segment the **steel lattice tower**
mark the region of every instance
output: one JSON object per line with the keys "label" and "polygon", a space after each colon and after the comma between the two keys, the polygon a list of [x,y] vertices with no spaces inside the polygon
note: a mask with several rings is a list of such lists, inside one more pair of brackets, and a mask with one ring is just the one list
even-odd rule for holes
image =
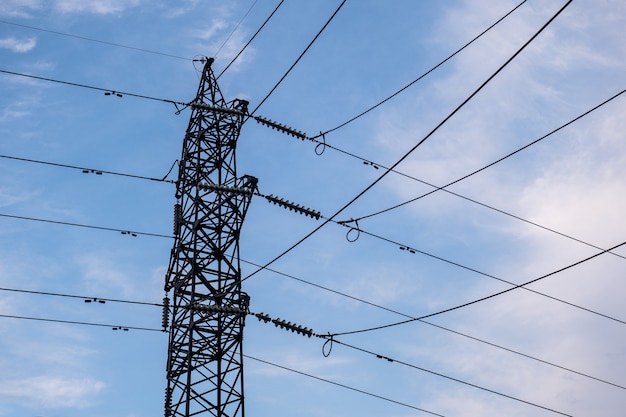
{"label": "steel lattice tower", "polygon": [[235,147],[247,110],[247,102],[242,100],[225,101],[218,87],[209,59],[205,64],[196,99],[191,104],[192,112],[184,140],[176,191],[177,202],[174,212],[174,243],[165,285],[166,293],[172,291],[172,302],[167,313],[170,317],[165,417],[187,417],[195,415],[207,415],[219,417],[244,417],[242,332],[249,301],[248,297],[241,289],[241,273],[239,255],[239,240],[240,230],[252,195],[256,187],[256,178],[248,176],[237,177],[235,159]]}

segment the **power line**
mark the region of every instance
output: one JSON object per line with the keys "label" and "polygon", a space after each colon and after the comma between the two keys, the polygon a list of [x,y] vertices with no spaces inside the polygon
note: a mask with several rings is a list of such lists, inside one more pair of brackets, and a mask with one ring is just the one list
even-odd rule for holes
{"label": "power line", "polygon": [[79,170],[86,174],[90,173],[98,175],[107,174],[138,179],[169,183],[175,183],[175,181],[166,179],[169,172],[162,178],[149,177],[132,174],[97,169],[72,165],[52,162],[32,159],[0,154],[0,158],[2,158],[26,162],[59,167]]}
{"label": "power line", "polygon": [[43,318],[26,316],[10,315],[4,314],[0,314],[0,317],[7,318],[27,320],[47,322],[66,324],[71,324],[89,326],[102,327],[106,327],[111,328],[114,330],[123,330],[121,331],[136,330],[158,332],[164,332],[160,329],[143,327],[125,326],[98,323],[78,321],[74,321],[57,319]]}
{"label": "power line", "polygon": [[91,302],[95,301],[100,303],[105,302],[122,303],[140,305],[163,307],[163,304],[146,302],[128,300],[108,298],[87,296],[52,292],[29,290],[9,288],[0,287],[0,291],[12,292],[30,294],[52,296],[85,300],[85,302]]}
{"label": "power line", "polygon": [[524,0],[516,6],[495,22],[450,55],[411,82],[389,96],[381,101],[346,121],[321,133],[313,138],[314,139],[324,136],[345,126],[358,119],[373,110],[384,104],[396,96],[403,92],[416,83],[427,76],[448,61],[465,49],[508,17],[524,4],[528,0]]}
{"label": "power line", "polygon": [[[618,387],[625,388],[613,383],[576,371],[506,348],[442,327],[423,320],[424,317],[413,317],[396,311],[332,289],[265,267],[267,270],[287,277],[319,288],[381,309],[410,318],[411,319],[393,325],[416,321],[421,321],[425,323],[496,347],[551,365]],[[414,249],[410,249],[410,251],[415,251],[445,262],[500,281],[515,286],[507,291],[521,287],[523,289],[596,315],[624,324],[626,324],[626,322],[604,314],[525,287],[528,283],[519,286],[509,281],[494,276],[425,252]],[[133,232],[125,230],[96,226],[64,222],[0,214],[0,216],[28,220],[94,229],[121,232],[122,234],[133,235],[142,234],[166,238],[172,238],[172,236],[151,233]],[[364,233],[392,243],[399,244],[390,240],[362,230],[363,234]],[[82,296],[64,295],[70,297],[88,299],[93,297]],[[257,267],[261,265],[243,260],[241,261]],[[58,294],[30,291],[30,292],[50,295],[62,295]],[[107,300],[121,302],[125,301],[97,298],[100,300]],[[24,290],[14,290],[20,292],[29,292]],[[162,306],[162,304],[151,304],[153,305]],[[12,290],[0,288],[0,290]],[[614,248],[604,251],[607,252]]]}
{"label": "power line", "polygon": [[[410,201],[414,201],[435,192],[441,190],[445,192],[475,203],[519,220],[578,242],[597,249],[602,250],[602,248],[582,240],[512,214],[448,190],[445,188],[470,176],[486,168],[484,167],[445,186],[441,187],[437,186],[400,172],[394,171],[399,174],[437,189]],[[100,174],[104,173],[122,176],[163,182],[174,183],[174,181],[164,179],[169,175],[169,171],[162,179],[155,178],[95,169],[63,164],[5,155],[0,155],[0,157],[27,162],[36,163],[67,168],[78,169],[85,173],[93,173]],[[625,89],[607,100],[582,114],[544,136],[487,166],[490,166],[551,135],[603,106],[625,92]],[[351,223],[370,216],[365,216],[355,219],[336,223],[346,226]],[[364,232],[364,233],[395,244],[402,245],[372,233]],[[618,253],[610,252],[611,254],[622,258],[626,258]],[[496,279],[498,278],[483,273],[479,271],[471,270]],[[429,254],[421,251],[420,252],[428,256],[433,256]],[[356,229],[360,234],[361,229],[357,227]],[[355,157],[364,160],[363,158],[353,155]],[[435,256],[436,259],[444,260]],[[371,163],[377,166],[380,164]]]}
{"label": "power line", "polygon": [[[438,376],[479,389],[517,401],[540,408],[560,414],[568,415],[550,408],[525,400],[487,388],[436,372],[401,361],[397,361],[400,364]],[[332,343],[335,343],[334,335],[320,335],[312,332],[312,330],[304,328],[305,332],[301,332],[302,327],[280,319],[270,320],[281,328],[285,328],[289,330],[295,331],[301,334],[310,336],[313,335],[320,338],[327,339],[325,346],[330,343],[328,354],[323,354],[327,357],[330,353],[332,349]],[[368,351],[367,350],[346,344],[348,346],[361,351],[375,355],[379,358],[392,362],[396,361],[388,357]],[[262,314],[255,314],[259,319],[269,323],[270,317],[266,315]],[[342,342],[337,342],[342,344]]]}
{"label": "power line", "polygon": [[494,394],[501,396],[508,399],[516,401],[552,412],[558,414],[570,417],[573,416],[539,404],[506,394],[468,382],[436,372],[399,360],[390,358],[390,357],[375,353],[371,351],[333,339],[330,339],[332,343],[336,343],[364,353],[375,356],[380,359],[383,359],[389,362],[393,362],[418,370],[428,373],[456,382]]}
{"label": "power line", "polygon": [[[495,344],[461,332],[444,327],[422,319],[417,320],[417,321],[448,332],[512,353],[539,362],[600,382],[622,389],[626,389],[624,386],[571,369],[512,349]],[[160,307],[164,307],[164,303],[155,303],[99,297],[61,293],[0,287],[0,291],[62,297],[77,299],[81,299],[87,302],[98,302],[103,303],[108,302],[134,304]],[[321,289],[392,313],[409,318],[414,318],[413,316],[394,310],[336,290],[334,290],[288,274],[268,268],[268,270],[274,273]],[[255,263],[241,259],[242,262],[255,266],[261,266]]]}
{"label": "power line", "polygon": [[389,402],[436,416],[445,417],[445,416],[420,408],[416,406],[390,399],[390,398],[375,394],[343,384],[300,371],[281,365],[244,354],[243,356],[249,359],[295,373],[324,382],[360,393],[385,401]]}
{"label": "power line", "polygon": [[[438,186],[431,183],[410,175],[397,170],[390,170],[401,176],[431,187],[436,189],[419,197],[419,199],[438,191],[442,191],[449,194],[481,206],[507,216],[526,223],[588,246],[597,249],[602,250],[603,248],[573,236],[535,222],[529,220],[522,217],[471,198],[456,192],[446,189],[450,184],[442,186]],[[376,163],[352,153],[346,151],[328,144],[323,145],[359,160],[365,164],[370,165],[377,169],[390,169],[382,164]],[[346,226],[352,223],[355,224],[354,230],[361,230],[355,223],[362,218],[354,219],[335,222]],[[611,252],[611,255],[626,259],[626,257],[617,253]]]}
{"label": "power line", "polygon": [[[165,306],[161,303],[155,303],[126,300],[98,297],[60,293],[19,289],[9,288],[0,288],[0,291],[4,291],[61,297],[82,299],[86,302],[112,302],[163,307]],[[423,323],[484,343],[522,356],[531,359],[547,364],[560,369],[610,385],[626,390],[626,387],[567,368],[506,348],[485,341],[423,320],[418,320]],[[13,318],[23,318],[42,321],[51,321],[69,324],[75,324],[90,325],[104,327],[114,327],[110,325],[72,321],[46,319],[32,318],[28,318],[21,316],[9,316]],[[387,310],[403,316],[410,317],[408,315],[384,308]],[[247,313],[260,317],[260,320],[266,315],[260,314]],[[156,331],[156,329],[136,328],[132,329],[149,330]],[[131,328],[126,326],[117,326],[118,329]],[[347,297],[363,302],[365,301],[349,296]],[[280,319],[270,320],[273,322],[281,322]],[[332,291],[341,295],[348,296],[339,292]],[[342,343],[333,338],[333,342]],[[268,316],[268,320],[263,320],[267,322],[270,321]]]}
{"label": "power line", "polygon": [[[472,340],[521,356],[527,359],[533,360],[566,371],[609,385],[626,390],[626,387],[594,376],[541,359],[504,346],[475,337],[468,334],[445,327],[423,319],[416,319],[416,321]],[[317,284],[295,276],[266,267],[266,270],[285,277],[320,289],[385,311],[411,319],[415,317],[381,305]],[[259,267],[262,266],[256,263],[241,259],[240,261],[254,266]]]}
{"label": "power line", "polygon": [[[527,41],[503,64],[491,75],[471,94],[447,116],[428,133],[425,137],[420,140],[407,152],[388,169],[369,185],[349,201],[324,222],[281,253],[265,264],[267,267],[290,252],[326,225],[370,190],[417,149],[422,144],[427,140],[473,98],[507,66],[536,38],[559,16],[573,0],[569,0],[565,5],[560,8],[558,12],[554,15]],[[262,268],[253,272],[246,277],[242,279],[242,282],[252,277],[262,269]]]}
{"label": "power line", "polygon": [[[14,315],[0,314],[0,318],[7,318],[55,323],[81,325],[88,326],[112,328],[114,330],[119,330],[126,331],[133,330],[157,332],[163,333],[163,329],[149,328],[145,327],[123,326],[89,322],[64,320]],[[361,390],[342,384],[318,377],[299,371],[243,354],[244,357],[299,374],[338,386],[358,392],[383,400],[438,416],[444,417],[444,416],[407,404],[365,391]]]}
{"label": "power line", "polygon": [[[529,224],[569,239],[599,250],[603,248],[567,234],[534,222],[455,192],[448,190],[447,188],[494,165],[547,138],[600,108],[622,95],[626,91],[625,89],[541,137],[526,145],[491,163],[444,186],[438,186],[402,172],[388,167],[337,147],[330,145],[323,141],[308,137],[304,133],[256,115],[255,119],[260,123],[302,140],[307,139],[318,144],[315,151],[320,156],[324,151],[318,152],[318,147],[327,147],[351,157],[360,160],[365,164],[377,169],[384,169],[433,188],[431,191],[412,199],[383,210],[359,217],[337,222],[343,225],[354,224],[353,229],[359,230],[358,221],[390,211],[440,191],[447,193]],[[626,256],[611,252],[612,255],[626,259]]]}
{"label": "power line", "polygon": [[[363,233],[392,244],[397,245],[402,249],[406,250],[412,253],[418,252],[422,254],[447,263],[505,283],[515,286],[512,282],[497,277],[467,266],[409,246],[396,242],[392,240],[359,228],[358,233]],[[143,235],[148,235],[167,238],[172,238],[172,236],[152,233],[131,231],[129,230],[112,228],[81,224],[44,219],[4,214],[0,214],[0,216],[4,217],[35,221],[63,225],[119,232],[123,234],[132,236]],[[609,319],[623,323],[623,321],[595,311],[563,300],[529,288],[523,287],[523,289],[548,298]],[[73,167],[65,165],[53,163],[45,163],[51,165],[67,167]],[[338,222],[330,220],[345,227],[350,227],[344,222]],[[317,212],[311,216],[320,218],[322,216]],[[270,201],[272,196],[257,195],[264,197]],[[40,162],[42,161],[26,160],[29,162]],[[273,202],[276,204],[276,197]],[[260,267],[262,269],[272,269]],[[307,211],[313,212],[311,209]],[[327,290],[327,288],[321,287]]]}
{"label": "power line", "polygon": [[[154,233],[133,231],[129,230],[98,226],[67,222],[45,219],[5,214],[0,212],[0,217],[4,217],[62,225],[100,230],[120,232],[121,234],[135,237],[139,235],[144,235],[165,238],[173,238],[173,236]],[[402,249],[412,253],[419,253],[475,273],[512,285],[513,287],[507,291],[520,287],[511,282],[467,266],[412,247],[403,245],[390,239],[359,229],[359,233],[363,233],[398,246]],[[523,289],[582,310],[626,325],[624,321],[573,303],[568,302],[553,296],[521,286]],[[256,270],[254,274],[264,269],[269,269],[267,264]],[[600,253],[607,253],[615,248],[611,248]],[[336,222],[327,218],[326,223],[331,221]]]}
{"label": "power line", "polygon": [[217,81],[224,73],[239,57],[256,37],[269,21],[280,7],[283,4],[284,0],[281,0],[272,12],[266,19],[263,23],[246,44],[242,48],[239,52],[230,62],[220,73],[216,78]]}
{"label": "power line", "polygon": [[257,106],[250,114],[250,116],[254,115],[256,112],[273,93],[287,76],[291,71],[299,62],[305,54],[315,42],[341,9],[347,0],[343,0],[331,16],[299,56],[280,79],[274,86],[270,91],[261,101]]}
{"label": "power line", "polygon": [[[567,234],[531,221],[505,211],[483,203],[447,189],[448,187],[482,171],[502,161],[550,136],[582,118],[597,110],[623,94],[626,90],[623,90],[613,96],[536,140],[477,170],[443,186],[437,186],[433,184],[395,170],[390,171],[434,188],[434,190],[402,203],[386,209],[367,215],[346,221],[338,222],[344,224],[348,224],[374,216],[394,209],[418,200],[438,191],[442,191],[482,206],[553,233],[596,249],[602,250],[603,248]],[[10,159],[68,168],[78,169],[85,173],[108,174],[171,183],[175,183],[175,181],[165,179],[171,171],[173,165],[165,176],[160,179],[152,177],[148,177],[76,166],[5,155],[0,155],[0,157]],[[381,164],[373,162],[330,145],[325,145],[362,161],[377,168],[390,169]],[[616,253],[611,252],[612,255],[626,259],[626,257]]]}
{"label": "power line", "polygon": [[163,56],[182,60],[191,61],[191,58],[184,57],[152,50],[130,46],[122,44],[106,41],[96,39],[52,30],[6,21],[0,19],[0,23],[29,29],[53,34],[97,43],[118,47],[141,52]]}
{"label": "power line", "polygon": [[0,213],[0,217],[10,218],[24,220],[69,226],[100,230],[120,232],[121,234],[136,237],[140,235],[157,237],[168,238],[172,238],[172,236],[161,234],[146,232],[135,231],[124,229],[120,229],[76,223],[29,217],[23,216],[12,215],[4,213]]}
{"label": "power line", "polygon": [[[441,187],[439,187],[429,192],[404,202],[382,210],[366,215],[359,217],[353,220],[361,220],[385,213],[420,199],[466,179],[491,167],[528,148],[547,138],[596,110],[625,93],[626,90],[622,90],[608,99],[590,109],[564,124],[558,127],[550,132],[531,142],[500,158],[495,161]],[[587,244],[596,248],[599,249],[593,245]]]}
{"label": "power line", "polygon": [[[568,415],[539,405],[511,396],[458,379],[397,360],[382,356],[358,347],[333,339],[332,342],[336,343],[382,358],[429,373],[463,384],[514,400],[518,401],[564,415]],[[98,327],[106,327],[115,330],[127,331],[132,330],[158,332],[162,333],[164,329],[132,326],[124,326],[90,322],[65,320],[26,316],[0,314],[0,317],[53,323],[80,325]],[[274,366],[310,377],[339,386],[356,391],[387,401],[422,411],[434,415],[441,416],[441,415],[413,406],[353,388],[308,374],[288,368],[268,362],[252,357],[244,355],[250,359],[256,360]]]}
{"label": "power line", "polygon": [[[352,223],[358,225],[358,221],[384,213],[418,200],[439,191],[443,191],[447,193],[516,219],[569,239],[599,250],[605,249],[567,234],[502,210],[455,192],[448,190],[447,188],[480,172],[500,162],[545,139],[602,107],[620,96],[626,92],[626,90],[622,90],[608,99],[581,114],[543,136],[497,160],[477,170],[443,186],[438,186],[410,175],[401,172],[396,170],[390,170],[397,174],[420,183],[435,188],[434,189],[417,197],[386,209],[382,210],[366,215],[348,220],[342,221],[337,223],[347,225]],[[349,156],[361,160],[365,164],[370,165],[377,169],[381,168],[389,171],[390,168],[330,145],[324,144],[332,149],[336,150]],[[625,259],[626,257],[617,253],[611,252],[612,255]],[[359,226],[354,226],[355,230],[359,230]]]}
{"label": "power line", "polygon": [[[453,311],[491,299],[509,292],[518,289],[557,274],[581,264],[622,246],[626,245],[626,241],[564,267],[526,282],[496,293],[453,307],[433,313],[413,318],[399,322],[358,330],[333,333],[327,334],[330,336],[346,335],[373,331],[392,327],[420,320]],[[595,313],[615,321],[626,324],[625,321],[613,318],[599,313]],[[586,309],[584,310],[591,311]]]}
{"label": "power line", "polygon": [[[475,273],[512,285],[513,287],[503,292],[506,292],[520,287],[526,290],[551,299],[599,316],[624,324],[626,324],[624,321],[573,303],[568,302],[553,296],[525,287],[529,283],[517,285],[512,282],[497,277],[464,265],[438,256],[430,253],[406,246],[387,238],[360,229],[359,232],[399,246],[410,253],[419,253]],[[67,222],[45,219],[5,214],[0,212],[0,217],[4,217],[25,220],[69,226],[86,228],[100,230],[120,232],[121,234],[134,237],[142,235],[165,238],[173,238],[173,236],[154,233],[133,231],[129,230],[90,225]],[[397,324],[418,320],[422,318],[430,317],[430,315],[425,317],[415,318]],[[266,269],[270,270],[267,265],[258,268],[255,273],[261,270]],[[612,251],[614,248],[610,248],[598,253],[600,254]],[[326,223],[333,220],[327,219]],[[553,273],[541,278],[541,279],[553,274]]]}
{"label": "power line", "polygon": [[258,0],[254,0],[253,2],[244,15],[239,21],[218,49],[214,55],[216,58],[220,52],[223,48],[240,26],[249,14],[256,4],[257,4]]}
{"label": "power line", "polygon": [[[50,82],[94,90],[103,92],[107,95],[113,95],[119,97],[128,96],[173,104],[176,108],[178,114],[184,108],[188,107],[189,103],[160,98],[144,95],[103,88],[84,84],[60,80],[44,77],[0,69],[0,73],[4,73],[17,76],[34,79]],[[182,105],[182,108],[177,107]]]}
{"label": "power line", "polygon": [[[507,212],[446,189],[451,185],[461,181],[491,166],[555,133],[560,130],[603,106],[612,100],[623,94],[626,90],[622,91],[605,101],[538,139],[486,166],[448,184],[440,187],[398,171],[392,171],[398,174],[436,189],[413,199],[388,209],[355,219],[344,221],[334,222],[346,226],[351,223],[373,216],[427,196],[437,191],[442,191],[498,212],[508,216],[567,238],[602,251],[603,248],[566,234]],[[90,173],[99,175],[108,174],[120,176],[160,182],[175,183],[175,181],[166,179],[176,163],[176,160],[166,175],[162,178],[149,177],[138,175],[65,164],[0,154],[0,158],[8,159],[39,164],[80,170],[84,173]],[[609,252],[613,255],[626,259],[626,257],[614,252]],[[389,169],[380,164],[370,162],[374,166]],[[356,155],[348,154],[360,160],[367,161]],[[375,235],[370,233],[371,236],[380,237]],[[360,228],[355,227],[355,229],[360,231]]]}

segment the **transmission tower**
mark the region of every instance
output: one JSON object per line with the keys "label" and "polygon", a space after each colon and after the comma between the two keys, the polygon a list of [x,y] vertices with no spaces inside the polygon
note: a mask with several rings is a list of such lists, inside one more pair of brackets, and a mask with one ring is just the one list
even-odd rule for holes
{"label": "transmission tower", "polygon": [[212,59],[208,59],[205,64],[196,98],[191,104],[191,116],[184,140],[176,190],[177,201],[174,211],[174,242],[164,290],[172,293],[172,302],[164,313],[164,325],[167,329],[170,318],[165,417],[213,416],[220,417],[244,417],[242,337],[245,316],[248,311],[249,298],[241,289],[241,274],[239,254],[239,238],[241,226],[257,182],[256,178],[250,176],[236,177],[235,147],[247,110],[247,102],[236,99],[228,103],[224,100],[211,69]]}

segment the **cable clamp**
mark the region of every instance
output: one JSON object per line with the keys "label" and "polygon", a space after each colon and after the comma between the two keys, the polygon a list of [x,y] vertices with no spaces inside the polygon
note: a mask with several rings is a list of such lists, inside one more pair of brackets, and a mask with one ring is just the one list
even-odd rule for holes
{"label": "cable clamp", "polygon": [[[359,238],[361,233],[358,222],[358,219],[351,219],[349,220],[336,222],[338,224],[349,228],[349,230],[346,234],[346,240],[351,243],[356,242]],[[349,226],[348,223],[354,223],[354,226]]]}
{"label": "cable clamp", "polygon": [[333,339],[334,336],[332,334],[328,333],[326,342],[323,344],[322,349],[322,353],[324,357],[329,357],[332,350],[334,340]]}
{"label": "cable clamp", "polygon": [[324,133],[320,131],[320,136],[318,136],[322,138],[322,141],[317,144],[315,148],[315,151],[316,155],[321,156],[324,152],[327,146],[326,143],[325,133]]}

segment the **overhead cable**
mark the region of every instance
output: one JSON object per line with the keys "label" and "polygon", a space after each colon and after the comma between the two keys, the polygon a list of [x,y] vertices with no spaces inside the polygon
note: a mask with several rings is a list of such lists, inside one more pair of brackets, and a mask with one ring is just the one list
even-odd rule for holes
{"label": "overhead cable", "polygon": [[[328,219],[288,248],[265,264],[265,266],[269,266],[290,252],[320,230],[370,190],[398,166],[437,131],[472,99],[522,52],[531,43],[571,4],[572,0],[570,0],[563,6],[526,42],[503,64],[491,75],[472,93],[424,137],[419,141],[387,170],[354,197],[345,204]],[[242,282],[250,278],[263,269],[260,268],[243,278]]]}
{"label": "overhead cable", "polygon": [[[422,323],[438,329],[494,347],[522,357],[573,373],[586,378],[622,389],[626,390],[626,386],[620,385],[588,374],[548,361],[524,353],[465,333],[436,324],[425,319],[417,319],[416,322]],[[371,302],[361,298],[350,295],[292,275],[269,268],[267,270],[276,274],[320,289],[382,310],[411,319],[415,318],[414,316]],[[249,264],[253,266],[260,267],[261,265],[241,258],[241,262]]]}
{"label": "overhead cable", "polygon": [[166,179],[167,175],[162,178],[157,178],[137,175],[104,170],[71,165],[59,163],[45,161],[32,159],[0,154],[0,158],[15,160],[25,162],[40,164],[59,167],[79,170],[86,174],[94,174],[98,175],[107,174],[138,179],[141,179],[159,182],[175,183],[175,181]]}
{"label": "overhead cable", "polygon": [[488,392],[512,400],[516,401],[552,412],[558,414],[570,417],[572,416],[563,412],[526,400],[491,389],[480,386],[476,384],[465,381],[437,372],[426,369],[413,364],[376,353],[369,350],[345,343],[335,339],[332,339],[333,342],[364,353],[368,354],[387,361],[388,362],[395,363],[440,377],[462,384]]}
{"label": "overhead cable", "polygon": [[163,56],[183,60],[190,61],[193,59],[189,58],[165,53],[147,49],[130,46],[86,37],[62,32],[26,25],[8,21],[0,20],[0,23],[29,29],[53,34],[87,41],[94,42],[111,46],[118,47],[141,52]]}
{"label": "overhead cable", "polygon": [[[342,384],[309,374],[279,365],[244,354],[243,357],[260,362],[309,377],[360,393],[406,407],[425,412],[432,415],[443,417],[445,416],[422,409],[418,407],[397,401],[378,395]],[[121,326],[97,323],[77,321],[60,320],[54,319],[12,315],[0,314],[0,318],[6,318],[39,321],[55,323],[80,325],[102,327],[107,327],[116,330],[126,331],[135,330],[157,332],[164,333],[163,329],[127,326]]]}
{"label": "overhead cable", "polygon": [[[377,354],[355,346],[333,339],[332,342],[385,359],[390,362],[396,362],[403,365],[447,379],[501,396],[560,414],[568,416],[568,415],[546,407],[493,390],[455,378],[401,361]],[[157,332],[164,333],[163,329],[150,328],[146,327],[124,326],[89,322],[65,320],[15,315],[0,314],[0,318],[7,318],[47,322],[54,323],[79,325],[111,328],[112,330],[125,331],[133,330]],[[392,400],[352,388],[307,374],[267,362],[260,360],[259,361],[304,375],[340,386],[388,401],[439,416],[441,415],[429,411]],[[243,355],[254,360],[258,359]]]}
{"label": "overhead cable", "polygon": [[[173,236],[161,234],[142,232],[90,225],[51,220],[0,213],[0,217],[4,217],[70,226],[109,231],[121,232],[121,234],[135,237],[139,235],[144,235],[165,238],[173,238]],[[514,283],[467,266],[412,247],[400,244],[392,240],[366,231],[361,229],[360,232],[398,246],[402,249],[412,253],[419,253],[447,263],[467,270],[508,284],[514,286],[511,290],[516,288]],[[529,288],[523,287],[523,289],[582,310],[626,325],[624,321],[596,311]],[[268,265],[260,266],[255,273],[261,270],[268,269]],[[613,247],[602,252],[603,253],[613,250]],[[416,321],[421,318],[415,318]],[[326,222],[331,221],[327,219]]]}
{"label": "overhead cable", "polygon": [[343,0],[331,16],[299,56],[280,79],[274,86],[270,91],[260,102],[256,107],[250,114],[252,117],[256,112],[264,103],[274,92],[291,71],[295,67],[310,48],[315,42],[341,9],[343,7],[347,0]]}
{"label": "overhead cable", "polygon": [[129,326],[125,326],[79,321],[75,321],[55,319],[24,316],[1,314],[0,313],[0,317],[7,318],[27,320],[47,322],[66,324],[83,325],[88,326],[103,327],[107,327],[113,330],[119,330],[123,331],[136,330],[158,332],[163,332],[163,330],[161,329],[142,327]]}
{"label": "overhead cable", "polygon": [[[596,249],[602,250],[603,248],[583,240],[513,214],[447,189],[451,185],[461,181],[479,172],[548,137],[578,120],[588,115],[623,94],[626,90],[622,91],[564,124],[538,139],[488,165],[477,170],[444,186],[438,186],[396,170],[391,170],[397,174],[429,186],[435,188],[430,192],[391,208],[354,219],[337,222],[339,224],[346,225],[393,209],[425,197],[437,191],[442,191],[500,213],[553,233]],[[81,170],[84,173],[109,174],[161,182],[175,183],[175,181],[166,179],[176,162],[172,166],[166,175],[162,178],[147,177],[137,175],[77,166],[6,155],[0,155],[0,158],[12,159],[21,161]],[[376,162],[372,162],[359,156],[329,145],[326,146],[360,160],[376,168],[390,169]],[[255,119],[263,120],[264,125],[268,121],[277,126],[288,130],[287,135],[292,130],[298,134],[302,133],[300,132],[264,118],[256,116]],[[613,252],[609,252],[614,256],[626,259],[626,256]],[[218,107],[213,111],[222,111]]]}
{"label": "overhead cable", "polygon": [[[12,292],[39,295],[62,297],[67,298],[80,299],[87,303],[104,303],[109,302],[153,306],[164,308],[165,313],[169,305],[169,298],[164,298],[163,303],[156,303],[100,297],[42,291],[8,288],[2,287],[0,291]],[[502,350],[557,368],[609,385],[626,390],[624,386],[602,379],[550,362],[489,342],[461,332],[457,331],[421,319],[417,321],[454,334],[477,341]],[[319,288],[353,300],[373,306],[408,318],[413,318],[411,316],[341,292],[277,271],[269,269],[273,272]],[[276,326],[311,337],[313,334],[313,330],[279,319],[271,319],[268,314],[260,313],[247,313],[257,317],[261,321],[274,323]],[[241,260],[242,262],[257,266],[257,264],[245,260]],[[220,310],[215,307],[215,311]],[[164,324],[164,328],[169,327]]]}
{"label": "overhead cable", "polygon": [[273,16],[283,3],[285,0],[281,0],[272,12],[266,19],[263,23],[246,44],[242,48],[238,53],[220,73],[216,78],[217,81],[230,67],[234,63],[261,31]]}
{"label": "overhead cable", "polygon": [[[626,245],[626,241],[602,251],[549,273],[523,283],[487,296],[449,308],[436,312],[394,323],[357,330],[332,333],[328,333],[329,336],[347,335],[352,334],[369,332],[397,326],[450,312],[491,299],[539,281],[557,274],[591,260],[608,252]],[[616,319],[602,314],[602,316],[626,325],[626,321]]]}
{"label": "overhead cable", "polygon": [[244,15],[235,26],[233,29],[215,53],[214,58],[218,56],[220,52],[240,26],[249,14],[256,4],[257,4],[258,0],[254,0],[253,2]]}
{"label": "overhead cable", "polygon": [[71,82],[33,75],[0,69],[0,73],[1,73],[39,80],[61,84],[84,88],[103,92],[107,95],[112,95],[120,97],[128,96],[173,104],[177,109],[179,113],[182,109],[178,106],[187,107],[188,103],[138,94],[103,88],[79,83]]}
{"label": "overhead cable", "polygon": [[404,202],[382,210],[366,215],[361,216],[352,220],[361,220],[385,213],[420,199],[436,192],[442,190],[485,170],[532,146],[554,134],[584,117],[608,103],[625,93],[626,89],[619,92],[601,103],[590,109],[564,124],[537,139],[494,161],[476,170],[441,187],[437,187],[429,192]]}
{"label": "overhead cable", "polygon": [[[578,371],[539,358],[481,339],[428,321],[424,319],[419,319],[418,322],[485,344],[526,358],[532,360],[582,376],[599,382],[617,387],[617,388],[626,389],[624,386]],[[61,293],[0,287],[0,291],[71,298],[84,300],[84,302],[104,303],[109,302],[134,304],[161,307],[167,309],[168,305],[169,299],[165,298],[163,303],[155,303],[81,295]],[[412,316],[380,305],[333,289],[316,284],[298,277],[268,268],[270,272],[298,281],[355,301],[408,318],[415,318]],[[273,322],[277,327],[281,327],[274,321],[279,319],[271,319],[268,315],[261,313],[251,314],[265,322]],[[261,266],[256,263],[241,259],[241,262],[256,266]],[[303,330],[294,324],[294,331],[311,330],[304,328]],[[312,331],[303,333],[306,335],[313,335]]]}
{"label": "overhead cable", "polygon": [[408,84],[381,101],[350,119],[333,128],[326,130],[313,138],[318,138],[341,128],[356,120],[385,103],[406,90],[413,85],[431,73],[458,54],[465,49],[508,17],[524,4],[528,0],[524,0],[499,19],[476,36],[471,40],[458,49],[446,58]]}
{"label": "overhead cable", "polygon": [[295,373],[324,382],[366,395],[402,406],[440,417],[446,417],[444,416],[424,409],[419,407],[398,401],[369,392],[323,378],[274,363],[244,354],[243,356],[249,359],[272,366]]}
{"label": "overhead cable", "polygon": [[172,236],[168,235],[154,233],[135,231],[124,229],[120,229],[105,227],[83,224],[68,222],[45,219],[30,217],[6,214],[7,213],[0,213],[0,217],[10,218],[24,220],[32,221],[55,224],[69,226],[110,231],[120,232],[121,234],[136,237],[140,235],[167,238],[172,238]]}
{"label": "overhead cable", "polygon": [[92,302],[101,303],[103,304],[107,302],[152,306],[163,307],[163,304],[128,300],[108,298],[87,296],[52,292],[30,290],[10,288],[0,287],[0,291],[12,292],[30,294],[52,296],[69,298],[80,299],[90,303]]}
{"label": "overhead cable", "polygon": [[[307,140],[317,143],[316,152],[319,156],[326,147],[362,161],[363,163],[376,169],[384,169],[433,188],[432,190],[415,198],[385,209],[363,216],[337,222],[345,225],[353,223],[358,225],[358,221],[390,211],[440,191],[447,193],[529,224],[596,249],[602,250],[603,248],[567,234],[526,219],[460,194],[446,189],[449,187],[497,164],[531,146],[549,137],[568,126],[602,107],[623,94],[626,90],[623,90],[610,98],[583,113],[534,141],[479,169],[443,186],[438,186],[384,165],[370,160],[313,138],[308,137],[305,133],[269,119],[259,116],[254,116],[255,121],[286,134],[303,140]],[[626,259],[626,256],[611,252],[612,255]],[[352,229],[358,233],[359,227],[357,226]],[[322,152],[318,151],[318,147],[322,147]]]}
{"label": "overhead cable", "polygon": [[[414,253],[419,253],[453,265],[479,274],[511,285],[516,285],[511,282],[486,273],[467,266],[409,246],[401,244],[392,240],[359,228],[358,231],[376,238],[398,246],[402,249]],[[172,236],[142,232],[81,224],[29,217],[1,214],[0,216],[12,218],[57,224],[119,232],[123,234],[132,236],[143,235],[150,235],[159,237],[172,238]],[[274,204],[278,204],[306,215],[318,219],[322,216],[316,211],[302,207],[298,205],[271,195],[267,196],[258,194]],[[524,287],[523,289],[554,300],[615,321],[622,322],[622,321],[604,314],[598,312],[563,300],[529,288]],[[340,222],[332,221],[345,227],[351,227],[345,222]],[[65,165],[52,163],[45,163],[51,165],[69,167]],[[42,162],[40,161],[26,160],[30,162]],[[622,256],[611,252],[609,252],[620,257]],[[21,158],[14,158],[16,159],[25,160]],[[263,268],[270,270],[269,268]]]}

